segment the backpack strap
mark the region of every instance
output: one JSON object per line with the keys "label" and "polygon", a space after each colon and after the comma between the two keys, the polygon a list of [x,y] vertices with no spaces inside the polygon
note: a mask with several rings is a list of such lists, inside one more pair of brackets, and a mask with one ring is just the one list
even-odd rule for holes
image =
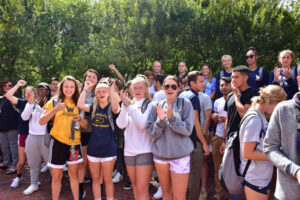
{"label": "backpack strap", "polygon": [[[262,128],[260,132],[259,138],[263,137],[262,136],[263,131],[264,127],[263,129],[263,123],[262,119],[260,115],[257,111],[253,110],[254,111],[250,111],[242,120],[239,126],[239,131],[241,126],[244,123],[245,119],[249,117],[250,116],[259,116],[260,120],[261,118]],[[246,177],[245,176],[250,166],[251,162],[251,161],[249,158],[246,164],[245,168],[243,172],[242,177]],[[257,145],[260,143],[257,143],[254,149],[255,151],[257,147]]]}
{"label": "backpack strap", "polygon": [[145,99],[142,104],[141,108],[141,112],[144,113],[146,111],[149,104],[150,102],[151,104],[151,100],[149,99]]}
{"label": "backpack strap", "polygon": [[[46,129],[47,127],[47,131],[50,135],[51,128],[52,130],[54,120],[56,113],[50,120],[47,124],[47,125]],[[53,107],[53,108],[57,105],[58,101],[59,100],[55,98],[54,97],[52,101]],[[34,107],[35,109],[35,104]]]}
{"label": "backpack strap", "polygon": [[113,105],[109,104],[108,111],[108,119],[113,132],[115,131],[114,121],[113,118],[112,110],[112,106]]}
{"label": "backpack strap", "polygon": [[221,79],[224,75],[224,70],[221,70],[220,73],[220,77]]}

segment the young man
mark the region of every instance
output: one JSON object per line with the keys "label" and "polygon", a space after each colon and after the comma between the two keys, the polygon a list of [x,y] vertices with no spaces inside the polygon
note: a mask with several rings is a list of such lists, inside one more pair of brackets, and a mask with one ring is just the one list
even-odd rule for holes
{"label": "young man", "polygon": [[51,95],[52,97],[56,95],[59,83],[60,83],[59,79],[56,77],[52,77],[51,80],[50,87],[51,91]]}
{"label": "young man", "polygon": [[[300,195],[300,140],[299,123],[299,119],[297,119],[294,106],[296,106],[296,109],[300,109],[300,91],[294,95],[293,99],[279,103],[273,112],[270,120],[267,131],[264,141],[264,153],[277,168],[277,179],[275,192],[274,196],[278,199],[284,199],[295,200],[299,199]],[[297,75],[298,85],[300,85],[300,76]],[[298,63],[298,75],[300,71],[300,63]]]}
{"label": "young man", "polygon": [[[233,132],[238,130],[240,121],[243,117],[251,105],[251,98],[259,95],[257,89],[254,89],[248,86],[247,82],[248,78],[249,70],[246,66],[241,65],[234,68],[232,74],[232,79],[231,86],[232,92],[228,94],[225,104],[224,109],[228,113],[227,118],[225,124],[225,129],[226,131],[224,135],[223,140],[220,151],[224,154],[225,146],[225,141],[226,137],[230,135]],[[240,195],[231,195],[231,199],[235,200],[236,199],[240,199]]]}
{"label": "young man", "polygon": [[227,117],[227,113],[228,112],[224,111],[224,107],[228,93],[231,92],[231,78],[229,77],[222,77],[220,80],[220,92],[222,93],[223,97],[220,98],[215,101],[214,105],[214,109],[215,113],[213,114],[211,118],[213,122],[216,127],[215,134],[212,139],[212,143],[213,147],[212,152],[214,165],[215,175],[215,190],[217,195],[217,199],[220,200],[225,198],[224,195],[224,191],[219,181],[218,174],[219,168],[222,162],[223,155],[220,152],[220,148],[223,141],[223,139],[225,132],[225,128],[224,130],[225,122]]}
{"label": "young man", "polygon": [[180,94],[180,97],[189,99],[193,106],[195,119],[194,124],[194,128],[191,136],[190,136],[193,141],[195,147],[193,151],[190,156],[190,166],[189,189],[189,199],[191,200],[198,199],[200,191],[200,185],[201,171],[203,159],[203,148],[204,150],[204,155],[209,155],[209,149],[201,127],[201,122],[200,118],[201,112],[201,107],[198,94],[203,89],[205,84],[204,81],[204,77],[202,73],[198,71],[189,72],[187,77],[190,88]]}
{"label": "young man", "polygon": [[166,76],[163,74],[161,75],[159,75],[155,76],[154,85],[156,92],[154,95],[153,100],[157,102],[161,101],[162,100],[166,99],[166,96],[163,90],[162,85],[163,87],[163,82]]}
{"label": "young man", "polygon": [[162,70],[162,66],[160,61],[156,60],[153,62],[152,70],[153,69],[154,76],[161,74],[165,74],[164,73]]}

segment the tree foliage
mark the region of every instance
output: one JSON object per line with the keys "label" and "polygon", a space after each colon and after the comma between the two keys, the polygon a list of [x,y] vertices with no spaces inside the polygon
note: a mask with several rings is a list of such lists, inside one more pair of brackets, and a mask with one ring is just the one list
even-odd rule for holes
{"label": "tree foliage", "polygon": [[40,81],[49,81],[51,76],[62,77],[66,75],[72,75],[80,79],[85,71],[89,68],[95,68],[101,75],[106,76],[112,75],[107,65],[114,62],[123,75],[129,78],[151,67],[153,60],[158,59],[162,61],[164,70],[169,73],[176,74],[178,61],[186,61],[190,69],[198,69],[204,63],[210,63],[215,74],[220,68],[220,59],[222,55],[229,54],[233,56],[235,65],[245,64],[244,56],[249,46],[255,46],[260,55],[258,63],[270,70],[276,65],[278,51],[285,49],[292,49],[299,60],[300,38],[299,1],[292,1],[289,7],[285,7],[280,0],[269,1],[265,0],[164,0],[103,0],[99,1],[65,0],[2,0],[0,4],[0,78],[10,77],[16,80],[22,78],[34,84]]}

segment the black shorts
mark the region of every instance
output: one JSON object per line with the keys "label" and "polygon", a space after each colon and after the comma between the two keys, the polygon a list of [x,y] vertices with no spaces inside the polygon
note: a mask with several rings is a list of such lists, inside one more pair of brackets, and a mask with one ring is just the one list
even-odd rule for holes
{"label": "black shorts", "polygon": [[87,146],[91,135],[91,132],[83,132],[85,133],[81,133],[81,145],[83,146]]}
{"label": "black shorts", "polygon": [[261,187],[254,185],[250,183],[245,180],[244,179],[243,185],[246,186],[259,193],[267,195],[268,193],[268,191],[271,187],[271,180],[270,183],[265,187]]}
{"label": "black shorts", "polygon": [[75,154],[74,158],[72,158],[71,153],[71,145],[68,145],[61,142],[52,137],[50,141],[49,150],[49,158],[47,166],[52,167],[50,168],[63,169],[67,163],[69,165],[73,164],[77,164],[83,162],[81,147],[81,145],[75,145]]}

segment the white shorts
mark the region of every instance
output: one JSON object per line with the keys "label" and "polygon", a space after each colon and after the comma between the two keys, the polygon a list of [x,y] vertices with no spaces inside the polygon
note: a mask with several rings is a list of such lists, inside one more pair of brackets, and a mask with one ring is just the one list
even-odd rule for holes
{"label": "white shorts", "polygon": [[102,162],[100,163],[111,161],[117,158],[117,156],[103,158],[99,157],[95,157],[87,155],[88,161],[93,162]]}
{"label": "white shorts", "polygon": [[170,171],[174,173],[190,173],[190,155],[186,156],[185,157],[173,160],[163,160],[155,159],[154,157],[154,162],[160,164],[165,164],[165,165],[169,164],[170,166]]}

